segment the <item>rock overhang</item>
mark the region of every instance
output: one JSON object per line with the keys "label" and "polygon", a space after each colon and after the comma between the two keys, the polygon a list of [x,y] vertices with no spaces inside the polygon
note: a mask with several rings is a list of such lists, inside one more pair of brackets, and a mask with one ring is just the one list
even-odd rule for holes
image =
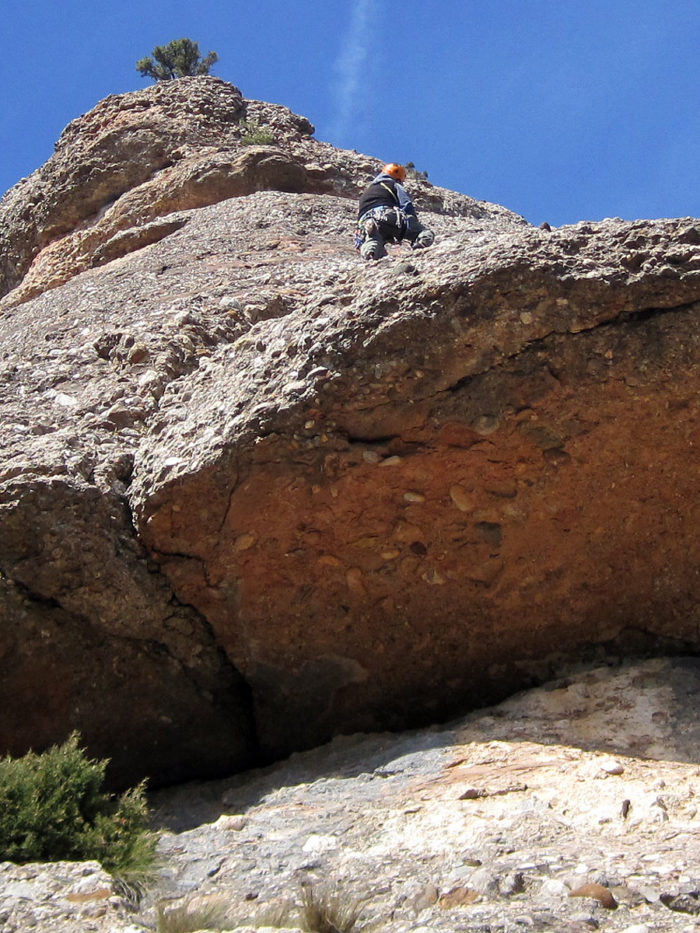
{"label": "rock overhang", "polygon": [[[3,648],[6,666],[23,652],[22,697],[49,658],[73,659],[71,644],[85,645],[85,663],[46,678],[31,706],[49,708],[56,683],[69,685],[56,715],[25,721],[39,743],[62,738],[67,724],[85,730],[96,752],[116,755],[124,779],[136,759],[162,780],[242,766],[258,753],[280,754],[346,730],[422,723],[495,698],[548,675],[566,657],[698,650],[697,393],[699,226],[695,219],[582,224],[549,232],[532,229],[509,211],[436,189],[421,190],[421,215],[439,233],[435,248],[361,267],[352,248],[354,166],[372,167],[365,156],[343,157],[299,133],[285,117],[281,163],[300,165],[319,190],[246,192],[254,171],[233,198],[202,206],[186,201],[153,220],[144,188],[130,198],[136,224],[107,239],[96,229],[94,247],[100,263],[32,301],[4,303],[4,439],[2,572],[10,586],[3,609],[12,620]],[[234,159],[196,154],[183,198]],[[135,726],[123,706],[130,690],[128,656],[148,699]],[[3,746],[18,751],[22,736],[8,720]],[[90,705],[106,693],[114,695],[95,718]],[[268,156],[254,152],[242,160],[258,167]],[[40,616],[52,637],[40,649]],[[113,743],[109,723],[124,731],[124,742]],[[72,263],[70,243],[55,248]],[[199,82],[208,95],[219,85]]]}
{"label": "rock overhang", "polygon": [[[591,259],[558,268],[557,245],[542,249],[540,234],[521,236],[539,249],[527,266],[515,234],[506,261],[484,271],[482,255],[442,278],[434,266],[460,253],[456,242],[424,261],[414,259],[407,288],[388,263],[347,305],[328,303],[261,323],[234,360],[194,381],[192,401],[202,423],[218,423],[208,455],[182,456],[173,481],[135,473],[135,515],[144,538],[183,599],[201,607],[227,651],[252,685],[262,740],[276,753],[325,738],[334,730],[408,724],[500,696],[596,644],[604,651],[686,649],[697,646],[696,533],[685,525],[698,477],[686,464],[697,455],[692,399],[696,389],[698,281],[691,270],[680,290],[672,265],[657,263],[657,275],[619,272],[605,225],[585,231],[590,253],[604,252],[610,275],[591,276]],[[323,329],[318,354],[297,352],[298,335],[321,317]],[[292,347],[272,373],[262,361],[274,346]],[[233,423],[224,416],[227,385],[239,408]],[[672,243],[680,225],[672,223],[661,237],[662,249]],[[200,524],[186,503],[204,502]],[[668,533],[656,534],[661,513]]]}

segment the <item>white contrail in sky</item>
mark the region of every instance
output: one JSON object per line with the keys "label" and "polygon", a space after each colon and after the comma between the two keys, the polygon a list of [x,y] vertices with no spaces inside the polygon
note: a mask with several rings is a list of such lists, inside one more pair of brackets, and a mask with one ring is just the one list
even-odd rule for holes
{"label": "white contrail in sky", "polygon": [[[345,141],[355,111],[359,93],[362,88],[362,77],[369,59],[371,30],[370,24],[371,0],[355,0],[348,34],[344,40],[344,45],[334,65],[334,70],[338,77],[336,88],[336,111],[331,130],[335,142],[342,145]],[[372,93],[368,77],[368,86],[364,89],[367,94]]]}

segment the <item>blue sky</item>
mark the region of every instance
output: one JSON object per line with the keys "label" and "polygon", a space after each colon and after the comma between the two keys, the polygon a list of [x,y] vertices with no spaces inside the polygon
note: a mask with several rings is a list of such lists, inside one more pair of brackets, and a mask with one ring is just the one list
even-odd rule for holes
{"label": "blue sky", "polygon": [[413,161],[434,183],[507,206],[537,225],[545,220],[554,225],[614,216],[626,218],[700,215],[698,156],[700,149],[700,0],[405,0],[401,3],[384,0],[196,0],[61,0],[0,0],[5,53],[0,62],[0,193],[44,162],[65,125],[109,94],[137,89],[150,84],[135,71],[135,61],[174,38],[187,37],[199,42],[202,54],[215,49],[221,59],[211,72],[239,86],[245,96],[283,104],[313,121],[318,138],[390,161]]}

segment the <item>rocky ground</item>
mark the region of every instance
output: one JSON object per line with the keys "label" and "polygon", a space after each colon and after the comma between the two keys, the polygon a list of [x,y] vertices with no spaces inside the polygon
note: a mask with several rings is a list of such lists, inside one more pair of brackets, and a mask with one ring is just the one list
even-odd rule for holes
{"label": "rocky ground", "polygon": [[690,933],[700,927],[700,731],[697,714],[700,691],[700,662],[692,659],[658,660],[583,670],[443,726],[411,733],[345,737],[265,770],[206,784],[191,784],[154,794],[155,822],[161,829],[159,882],[131,912],[96,864],[16,867],[4,864],[0,913],[8,933],[88,930],[130,933],[154,928],[156,902],[165,910],[204,917],[226,908],[225,928],[295,927],[301,886],[361,907],[358,929],[415,933],[463,931],[601,931],[636,933]]}

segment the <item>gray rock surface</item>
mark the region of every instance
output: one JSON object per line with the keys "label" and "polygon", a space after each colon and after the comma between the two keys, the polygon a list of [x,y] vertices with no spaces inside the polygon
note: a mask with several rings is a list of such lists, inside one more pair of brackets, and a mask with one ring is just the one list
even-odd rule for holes
{"label": "gray rock surface", "polygon": [[[361,906],[358,929],[410,933],[421,931],[566,931],[591,929],[695,933],[700,913],[700,736],[697,713],[700,690],[700,661],[681,658],[572,671],[567,677],[436,728],[401,734],[344,737],[261,771],[223,780],[160,791],[153,798],[157,825],[162,828],[160,879],[135,911],[118,895],[109,896],[95,866],[0,866],[0,914],[9,933],[31,929],[69,933],[85,929],[129,933],[153,928],[157,909],[202,916],[226,912],[225,928],[259,929],[272,921],[293,927],[298,922],[301,885],[310,886],[315,895]],[[101,893],[93,902],[66,899],[84,874]]]}
{"label": "gray rock surface", "polygon": [[[255,778],[207,786],[209,814],[196,786],[162,794],[160,815],[175,831],[161,842],[170,866],[165,874],[173,894],[227,893],[232,902],[271,902],[291,896],[302,881],[338,889],[365,904],[363,919],[368,928],[403,930],[565,929],[579,919],[613,932],[643,921],[657,931],[693,928],[700,910],[700,835],[698,831],[700,662],[681,659],[582,671],[440,728],[401,735],[336,739],[331,745],[290,759]],[[602,906],[599,888],[613,894],[617,909]],[[571,896],[587,885],[597,885],[594,896]],[[187,822],[206,816],[208,822],[187,829]]]}

